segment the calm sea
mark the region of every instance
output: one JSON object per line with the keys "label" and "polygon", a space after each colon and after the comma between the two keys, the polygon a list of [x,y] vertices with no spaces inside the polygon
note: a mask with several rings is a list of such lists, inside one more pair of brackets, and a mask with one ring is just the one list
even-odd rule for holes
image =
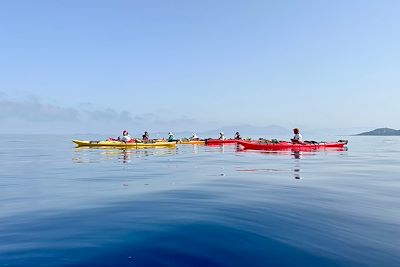
{"label": "calm sea", "polygon": [[264,153],[238,150],[235,146],[179,146],[175,149],[141,149],[137,150],[99,149],[76,149],[70,140],[84,136],[19,136],[3,135],[0,147],[0,266],[375,266],[400,266],[400,137],[350,137],[349,150],[294,153]]}

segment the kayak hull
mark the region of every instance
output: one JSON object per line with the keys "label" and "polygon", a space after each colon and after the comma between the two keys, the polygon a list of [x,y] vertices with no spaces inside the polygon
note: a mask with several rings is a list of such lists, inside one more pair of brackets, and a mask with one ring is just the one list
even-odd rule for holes
{"label": "kayak hull", "polygon": [[182,144],[195,145],[201,145],[205,144],[205,141],[203,140],[193,140],[191,141],[179,141],[178,144]]}
{"label": "kayak hull", "polygon": [[214,139],[207,139],[206,141],[205,139],[205,144],[208,145],[214,145],[231,144],[236,144],[241,140],[229,139],[224,140]]}
{"label": "kayak hull", "polygon": [[255,150],[263,150],[278,151],[283,150],[306,151],[318,150],[331,149],[338,149],[346,147],[347,142],[335,142],[327,143],[305,144],[294,144],[290,142],[268,143],[255,142],[245,141],[238,141],[238,144],[242,146],[246,149]]}
{"label": "kayak hull", "polygon": [[176,142],[165,142],[145,143],[135,143],[137,142],[130,143],[126,143],[118,141],[89,141],[77,140],[73,140],[73,141],[77,146],[82,147],[84,146],[89,147],[112,147],[131,148],[135,148],[156,147],[174,147],[176,146]]}

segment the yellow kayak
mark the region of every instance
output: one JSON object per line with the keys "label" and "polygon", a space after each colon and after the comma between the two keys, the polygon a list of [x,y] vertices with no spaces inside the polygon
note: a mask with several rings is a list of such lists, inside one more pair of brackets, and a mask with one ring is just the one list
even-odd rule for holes
{"label": "yellow kayak", "polygon": [[177,144],[189,144],[193,145],[198,144],[202,145],[200,144],[205,144],[205,141],[200,140],[196,140],[195,142],[195,140],[191,140],[187,141],[182,140],[177,142],[179,143]]}
{"label": "yellow kayak", "polygon": [[71,141],[74,142],[77,146],[82,147],[80,146],[93,147],[114,147],[131,148],[135,148],[154,147],[175,147],[177,143],[173,142],[165,142],[145,143],[128,143],[117,141],[90,141],[76,140]]}

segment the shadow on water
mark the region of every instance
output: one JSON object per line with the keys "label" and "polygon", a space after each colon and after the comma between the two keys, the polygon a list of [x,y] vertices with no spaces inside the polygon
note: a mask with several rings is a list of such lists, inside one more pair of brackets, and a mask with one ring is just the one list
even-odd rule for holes
{"label": "shadow on water", "polygon": [[[352,260],[338,259],[336,255],[301,246],[281,230],[287,229],[293,234],[305,227],[308,220],[299,223],[300,216],[299,212],[290,212],[287,206],[279,206],[271,213],[271,203],[265,202],[263,206],[250,209],[247,203],[233,203],[229,205],[218,202],[218,191],[211,194],[206,192],[185,190],[152,195],[140,200],[135,199],[98,208],[86,209],[75,212],[50,212],[35,220],[19,217],[12,218],[13,223],[4,223],[0,233],[3,244],[8,243],[1,250],[0,260],[8,266],[328,266],[351,266]],[[282,229],[275,232],[268,230],[276,228],[276,224],[281,224]]]}

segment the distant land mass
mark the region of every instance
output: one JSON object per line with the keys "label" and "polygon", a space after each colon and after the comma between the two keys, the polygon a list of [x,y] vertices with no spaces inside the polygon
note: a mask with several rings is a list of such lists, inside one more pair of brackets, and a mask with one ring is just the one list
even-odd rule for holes
{"label": "distant land mass", "polygon": [[400,136],[400,130],[393,129],[389,128],[379,128],[368,132],[364,132],[359,134],[356,135],[358,136]]}

